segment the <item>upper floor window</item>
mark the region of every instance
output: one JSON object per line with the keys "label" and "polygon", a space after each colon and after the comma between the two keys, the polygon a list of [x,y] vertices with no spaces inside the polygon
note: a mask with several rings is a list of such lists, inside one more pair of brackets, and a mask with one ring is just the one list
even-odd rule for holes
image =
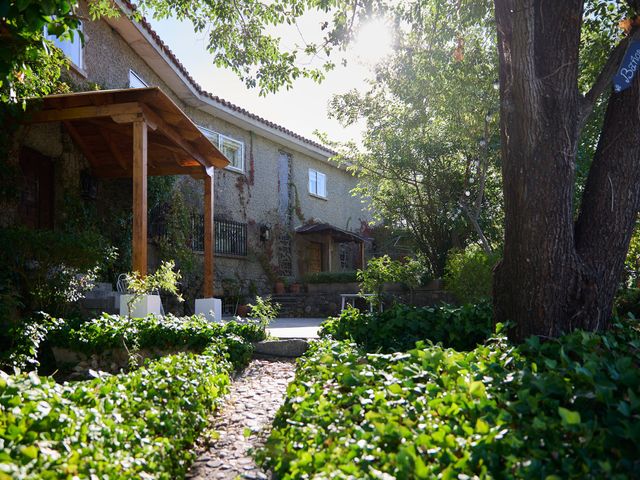
{"label": "upper floor window", "polygon": [[45,29],[44,33],[46,38],[54,43],[77,68],[84,69],[83,52],[83,47],[81,37],[83,30],[83,24],[79,23],[78,30],[72,33],[73,37],[72,39],[60,39],[54,35],[49,35],[45,25]]}
{"label": "upper floor window", "polygon": [[148,87],[148,85],[137,73],[132,70],[129,70],[129,88],[143,88]]}
{"label": "upper floor window", "polygon": [[230,163],[226,168],[244,173],[244,144],[241,142],[214,131],[202,127],[198,127],[212,143],[223,153]]}
{"label": "upper floor window", "polygon": [[309,193],[326,199],[327,194],[326,191],[326,175],[313,169],[309,169]]}

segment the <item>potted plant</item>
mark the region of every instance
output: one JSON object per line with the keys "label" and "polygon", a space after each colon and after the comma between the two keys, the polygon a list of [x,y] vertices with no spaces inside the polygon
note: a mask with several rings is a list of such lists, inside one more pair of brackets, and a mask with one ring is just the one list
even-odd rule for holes
{"label": "potted plant", "polygon": [[178,285],[181,275],[179,271],[174,271],[175,263],[172,261],[163,262],[154,274],[144,276],[140,275],[137,271],[126,274],[127,289],[129,293],[121,295],[120,300],[120,314],[132,317],[143,317],[150,314],[162,315],[162,307],[159,292],[164,291],[175,295],[180,302],[184,301],[178,290]]}
{"label": "potted plant", "polygon": [[290,292],[293,294],[299,294],[301,291],[301,284],[296,282],[292,282],[290,286]]}
{"label": "potted plant", "polygon": [[240,317],[246,317],[249,311],[249,305],[243,303],[238,305],[236,311],[236,315]]}
{"label": "potted plant", "polygon": [[280,278],[278,278],[274,284],[274,290],[276,295],[280,295],[284,294],[286,290],[284,280]]}

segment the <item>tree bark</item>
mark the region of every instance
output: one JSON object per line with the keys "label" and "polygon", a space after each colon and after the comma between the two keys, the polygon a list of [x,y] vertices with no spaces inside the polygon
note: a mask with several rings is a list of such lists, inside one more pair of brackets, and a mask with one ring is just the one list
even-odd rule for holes
{"label": "tree bark", "polygon": [[505,214],[505,242],[503,259],[496,269],[494,277],[494,315],[497,322],[515,322],[510,331],[511,338],[518,341],[532,335],[554,337],[577,328],[596,330],[606,328],[639,205],[640,191],[640,122],[637,79],[628,91],[611,96],[599,145],[588,179],[578,223],[574,225],[573,210],[574,175],[578,138],[584,119],[584,102],[577,89],[579,42],[583,11],[583,0],[544,1],[540,0],[495,0],[500,68],[501,102],[501,128]]}

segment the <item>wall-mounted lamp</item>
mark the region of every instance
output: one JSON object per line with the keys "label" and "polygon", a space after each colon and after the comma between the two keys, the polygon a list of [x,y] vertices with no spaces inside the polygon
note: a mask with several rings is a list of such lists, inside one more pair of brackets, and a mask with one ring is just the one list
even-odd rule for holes
{"label": "wall-mounted lamp", "polygon": [[260,228],[260,240],[263,242],[269,241],[270,239],[271,234],[271,230],[268,226],[264,225],[263,224]]}

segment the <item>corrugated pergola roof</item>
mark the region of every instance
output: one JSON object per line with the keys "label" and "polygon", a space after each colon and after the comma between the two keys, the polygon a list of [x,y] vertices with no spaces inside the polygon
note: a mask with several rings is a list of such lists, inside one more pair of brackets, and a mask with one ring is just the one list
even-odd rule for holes
{"label": "corrugated pergola roof", "polygon": [[212,168],[225,168],[229,162],[225,157],[206,137],[178,106],[158,87],[136,89],[108,90],[55,95],[29,100],[30,113],[27,122],[37,123],[61,121],[89,162],[94,175],[101,177],[132,177],[133,131],[130,124],[138,120],[144,120],[148,128],[147,146],[148,152],[148,176],[188,174],[199,178],[210,175]]}

